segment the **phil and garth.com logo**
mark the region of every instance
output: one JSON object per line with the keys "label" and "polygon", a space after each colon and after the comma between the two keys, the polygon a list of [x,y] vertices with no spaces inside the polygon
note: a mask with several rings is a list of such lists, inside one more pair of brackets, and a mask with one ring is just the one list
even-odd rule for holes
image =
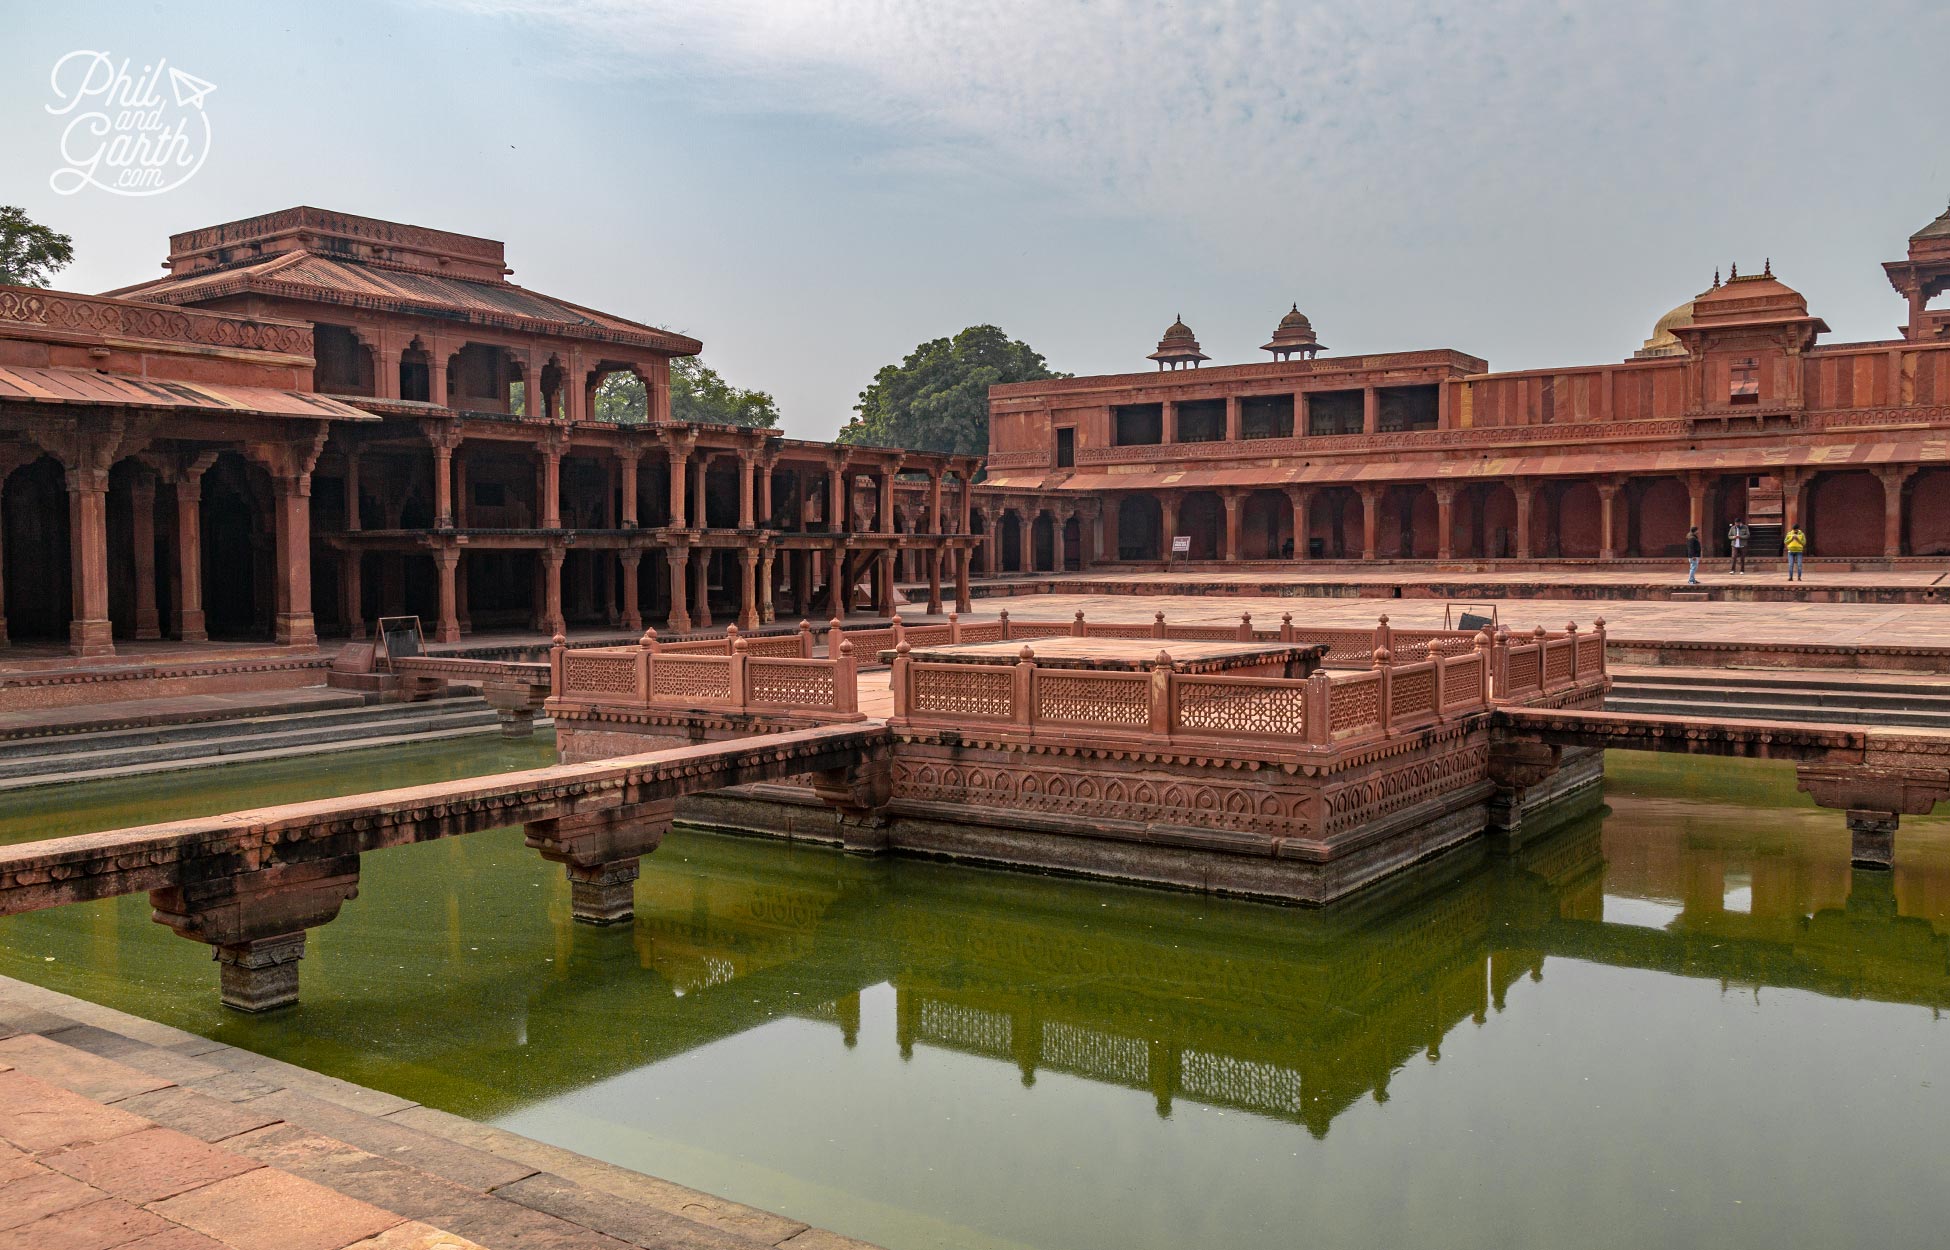
{"label": "phil and garth.com logo", "polygon": [[132,61],[99,51],[77,50],[58,59],[50,75],[53,100],[46,107],[49,114],[67,119],[59,134],[59,165],[49,179],[54,192],[69,196],[91,186],[121,196],[149,196],[172,190],[192,178],[210,154],[211,128],[203,103],[216,86],[159,60],[132,73]]}

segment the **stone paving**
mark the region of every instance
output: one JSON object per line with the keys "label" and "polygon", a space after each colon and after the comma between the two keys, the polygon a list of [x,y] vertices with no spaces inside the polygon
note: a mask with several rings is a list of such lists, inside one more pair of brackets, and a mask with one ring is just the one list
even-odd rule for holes
{"label": "stone paving", "polygon": [[863,1243],[365,1088],[8,978],[0,978],[0,1250],[631,1250],[873,1250]]}
{"label": "stone paving", "polygon": [[[1613,637],[1762,642],[1857,646],[1950,646],[1950,605],[1917,604],[1767,603],[1508,598],[1473,602],[1494,603],[1502,623],[1525,630],[1540,624],[1557,629],[1573,619],[1584,629],[1603,616]],[[1028,620],[1068,619],[1080,608],[1094,621],[1143,621],[1163,610],[1170,622],[1182,624],[1236,622],[1242,612],[1251,612],[1257,624],[1276,628],[1283,613],[1291,613],[1296,625],[1335,627],[1370,625],[1384,612],[1398,628],[1435,628],[1443,625],[1445,601],[1431,598],[1384,599],[1172,594],[1162,580],[1155,594],[1034,594],[977,599],[978,617],[1003,609]]]}

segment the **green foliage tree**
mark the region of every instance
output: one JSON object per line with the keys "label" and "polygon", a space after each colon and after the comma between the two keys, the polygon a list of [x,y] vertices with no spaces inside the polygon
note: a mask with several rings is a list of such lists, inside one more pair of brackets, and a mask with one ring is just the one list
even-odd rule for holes
{"label": "green foliage tree", "polygon": [[15,206],[0,206],[0,283],[45,287],[56,273],[73,260],[72,238],[30,220],[22,208]]}
{"label": "green foliage tree", "polygon": [[[699,359],[690,356],[671,361],[671,408],[674,421],[726,424],[757,428],[776,428],[780,417],[775,400],[769,393],[736,387]],[[625,424],[640,424],[647,420],[647,394],[634,376],[627,373],[609,374],[596,390],[596,419]]]}
{"label": "green foliage tree", "polygon": [[898,365],[882,366],[856,406],[857,417],[838,433],[839,442],[961,454],[985,454],[988,449],[988,389],[991,385],[1069,376],[1049,369],[1044,357],[1022,341],[1012,340],[994,325],[970,326],[953,337],[924,341]]}

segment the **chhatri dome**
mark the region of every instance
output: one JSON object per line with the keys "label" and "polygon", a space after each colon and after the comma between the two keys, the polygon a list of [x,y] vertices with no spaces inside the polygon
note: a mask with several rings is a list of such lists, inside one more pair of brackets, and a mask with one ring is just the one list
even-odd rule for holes
{"label": "chhatri dome", "polygon": [[1283,361],[1296,353],[1311,358],[1325,346],[1319,343],[1308,317],[1298,311],[1296,302],[1289,313],[1282,317],[1271,340],[1261,348],[1275,355],[1275,359]]}
{"label": "chhatri dome", "polygon": [[1183,323],[1182,316],[1174,320],[1161,338],[1155,351],[1146,357],[1157,362],[1160,370],[1167,368],[1197,367],[1199,363],[1210,358],[1200,350],[1200,346],[1192,330]]}
{"label": "chhatri dome", "polygon": [[1651,335],[1634,355],[1636,359],[1686,355],[1686,349],[1674,332],[1676,328],[1692,324],[1694,316],[1694,300],[1689,299],[1658,318]]}

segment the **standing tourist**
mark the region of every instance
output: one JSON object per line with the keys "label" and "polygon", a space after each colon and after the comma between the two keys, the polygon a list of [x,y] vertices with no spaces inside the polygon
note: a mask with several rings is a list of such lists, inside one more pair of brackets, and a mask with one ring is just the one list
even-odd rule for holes
{"label": "standing tourist", "polygon": [[1785,548],[1788,564],[1788,581],[1804,580],[1803,558],[1807,542],[1806,534],[1797,524],[1789,529],[1785,537]]}
{"label": "standing tourist", "polygon": [[1729,526],[1727,533],[1730,552],[1729,572],[1744,574],[1745,570],[1746,545],[1750,532],[1743,518],[1736,518]]}
{"label": "standing tourist", "polygon": [[1698,527],[1693,525],[1688,532],[1686,545],[1689,564],[1688,585],[1698,585],[1697,573],[1702,555],[1702,545]]}

